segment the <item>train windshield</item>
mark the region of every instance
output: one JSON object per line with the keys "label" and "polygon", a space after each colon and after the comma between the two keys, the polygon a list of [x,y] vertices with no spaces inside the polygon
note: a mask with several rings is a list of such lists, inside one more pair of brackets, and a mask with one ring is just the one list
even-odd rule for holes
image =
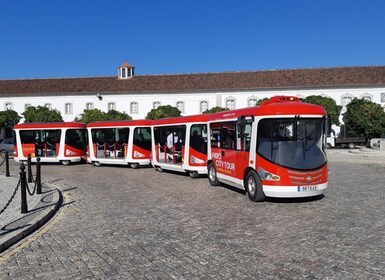
{"label": "train windshield", "polygon": [[292,169],[303,170],[310,170],[322,167],[327,161],[325,149],[324,138],[325,120],[322,118],[300,118],[296,117],[291,119],[264,119],[259,122],[258,127],[257,153],[264,158],[278,165]]}

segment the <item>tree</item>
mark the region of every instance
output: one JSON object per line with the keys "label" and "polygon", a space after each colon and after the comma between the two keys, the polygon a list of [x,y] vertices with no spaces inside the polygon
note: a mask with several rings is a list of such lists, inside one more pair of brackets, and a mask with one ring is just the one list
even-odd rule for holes
{"label": "tree", "polygon": [[12,110],[6,110],[4,111],[0,111],[0,127],[12,127],[18,123],[22,117],[19,116],[16,111]]}
{"label": "tree", "polygon": [[76,121],[82,122],[87,124],[87,123],[99,121],[104,121],[125,120],[132,120],[132,117],[125,113],[120,112],[115,110],[111,110],[106,113],[98,109],[85,109],[81,115],[80,113],[80,116],[75,118],[75,122]]}
{"label": "tree", "polygon": [[228,108],[220,107],[221,106],[218,106],[214,107],[203,112],[203,114],[208,114],[220,112],[229,110]]}
{"label": "tree", "polygon": [[179,117],[181,114],[180,110],[170,105],[162,105],[164,106],[160,106],[156,109],[153,109],[147,114],[146,119],[151,119],[151,120],[167,118],[172,117]]}
{"label": "tree", "polygon": [[35,107],[33,106],[29,106],[22,114],[24,117],[26,123],[37,122],[63,122],[63,119],[61,115],[60,111],[43,106],[39,106]]}
{"label": "tree", "polygon": [[0,111],[0,141],[1,141],[6,138],[11,137],[12,137],[12,129],[14,125],[15,125],[19,122],[21,118],[17,113],[16,111],[10,110],[6,110],[4,111]]}
{"label": "tree", "polygon": [[334,99],[333,98],[320,96],[313,95],[307,97],[303,99],[303,102],[319,105],[324,107],[330,117],[332,124],[339,125],[340,125],[339,118],[340,112],[342,107],[337,105]]}
{"label": "tree", "polygon": [[105,118],[106,116],[106,120],[112,121],[113,120],[132,120],[132,117],[130,116],[126,113],[121,112],[114,110],[110,110],[106,113]]}
{"label": "tree", "polygon": [[344,120],[348,133],[353,132],[360,136],[364,136],[370,138],[380,137],[385,134],[385,113],[383,108],[378,104],[364,99],[360,99],[354,98],[347,106],[347,110],[344,116]]}

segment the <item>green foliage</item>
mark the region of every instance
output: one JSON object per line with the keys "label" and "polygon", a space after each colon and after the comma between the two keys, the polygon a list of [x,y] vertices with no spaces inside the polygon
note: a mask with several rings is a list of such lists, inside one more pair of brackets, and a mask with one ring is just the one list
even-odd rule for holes
{"label": "green foliage", "polygon": [[179,117],[181,114],[180,110],[170,105],[162,105],[164,106],[160,106],[156,109],[153,109],[147,114],[146,119],[151,119],[151,120],[167,118],[172,117]]}
{"label": "green foliage", "polygon": [[367,100],[354,98],[347,106],[347,110],[344,116],[344,120],[347,130],[355,132],[358,135],[368,137],[366,138],[380,137],[385,134],[385,113],[383,108],[378,104]]}
{"label": "green foliage", "polygon": [[6,110],[4,111],[0,111],[0,127],[12,127],[18,123],[22,117],[19,116],[16,111],[12,110]]}
{"label": "green foliage", "polygon": [[106,117],[106,121],[121,120],[132,120],[132,117],[130,116],[126,113],[120,112],[115,110],[111,110],[107,112],[105,116]]}
{"label": "green foliage", "polygon": [[269,100],[271,98],[264,97],[266,98],[260,99],[258,100],[256,106],[260,106],[262,102]]}
{"label": "green foliage", "polygon": [[35,106],[29,106],[22,114],[24,117],[26,123],[39,122],[63,122],[63,119],[60,112],[59,111],[54,109],[49,109],[48,107],[42,106],[33,107]]}
{"label": "green foliage", "polygon": [[82,122],[87,124],[87,123],[99,121],[105,121],[124,120],[132,120],[132,117],[125,113],[120,112],[115,110],[111,110],[106,113],[98,109],[85,109],[82,114],[81,113],[79,117],[75,118],[75,122],[76,121]]}
{"label": "green foliage", "polygon": [[303,102],[310,103],[322,106],[324,107],[330,117],[332,124],[338,125],[340,124],[339,119],[340,112],[342,107],[337,105],[334,99],[333,98],[320,96],[312,95],[313,96],[309,96],[302,100]]}
{"label": "green foliage", "polygon": [[203,114],[208,114],[220,112],[229,110],[228,108],[220,107],[221,106],[218,106],[214,107],[203,112]]}

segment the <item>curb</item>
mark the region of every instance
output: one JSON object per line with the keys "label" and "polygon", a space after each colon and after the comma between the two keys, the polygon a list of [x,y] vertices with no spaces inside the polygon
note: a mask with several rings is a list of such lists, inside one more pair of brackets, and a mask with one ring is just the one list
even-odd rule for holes
{"label": "curb", "polygon": [[[50,192],[52,192],[52,200],[46,207],[45,205],[43,210],[35,217],[30,221],[28,222],[26,226],[22,227],[4,235],[3,237],[0,237],[0,253],[4,252],[7,249],[29,235],[38,229],[48,221],[58,210],[61,206],[63,202],[63,198],[61,192],[57,189],[51,189],[50,187]],[[43,201],[44,197],[41,200]]]}

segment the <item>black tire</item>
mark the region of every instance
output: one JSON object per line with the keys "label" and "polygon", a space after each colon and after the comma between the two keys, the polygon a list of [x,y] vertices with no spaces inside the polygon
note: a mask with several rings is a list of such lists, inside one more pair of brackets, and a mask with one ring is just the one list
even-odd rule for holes
{"label": "black tire", "polygon": [[261,202],[265,200],[265,195],[263,191],[262,184],[262,182],[258,174],[253,170],[252,170],[247,174],[245,182],[245,188],[247,191],[249,199],[255,202]]}
{"label": "black tire", "polygon": [[219,184],[219,182],[217,176],[215,165],[212,163],[210,163],[208,167],[208,177],[210,184],[210,185],[214,186],[218,186]]}
{"label": "black tire", "polygon": [[199,173],[196,171],[188,171],[189,176],[194,179],[198,178],[199,177]]}
{"label": "black tire", "polygon": [[139,163],[132,163],[130,164],[131,168],[136,169],[138,169],[140,167]]}

